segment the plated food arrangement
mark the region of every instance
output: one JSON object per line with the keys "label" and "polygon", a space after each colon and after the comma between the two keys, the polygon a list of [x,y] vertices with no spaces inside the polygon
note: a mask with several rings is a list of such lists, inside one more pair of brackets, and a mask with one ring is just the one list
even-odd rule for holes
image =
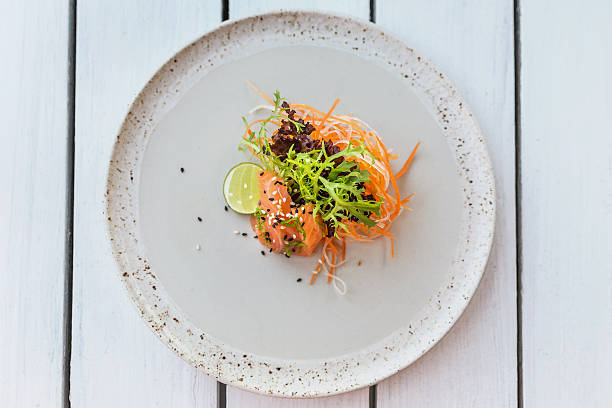
{"label": "plated food arrangement", "polygon": [[246,128],[240,145],[258,159],[262,167],[249,163],[243,163],[231,169],[224,181],[224,196],[230,207],[239,213],[252,214],[251,225],[259,240],[271,252],[279,253],[289,258],[294,255],[309,256],[322,244],[321,256],[313,268],[310,285],[321,272],[340,294],[346,294],[346,283],[333,272],[346,262],[346,241],[369,241],[381,237],[389,238],[392,258],[394,254],[393,236],[390,230],[391,224],[402,211],[412,209],[407,206],[413,194],[402,197],[397,182],[411,165],[420,143],[416,145],[399,171],[393,173],[390,162],[400,157],[391,153],[375,130],[362,120],[354,116],[333,114],[340,100],[338,98],[326,113],[306,104],[292,104],[282,99],[278,89],[271,98],[248,82],[269,103],[253,109],[271,110],[269,117],[249,123],[243,116]]}

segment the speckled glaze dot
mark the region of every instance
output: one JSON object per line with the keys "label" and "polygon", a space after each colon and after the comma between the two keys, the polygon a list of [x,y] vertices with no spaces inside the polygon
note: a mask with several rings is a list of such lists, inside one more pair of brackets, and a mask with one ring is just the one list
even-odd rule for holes
{"label": "speckled glaze dot", "polygon": [[[425,353],[445,335],[469,303],[483,275],[492,243],[495,217],[495,193],[493,171],[482,132],[462,96],[437,68],[403,43],[374,25],[344,17],[308,12],[280,12],[226,23],[183,49],[160,69],[136,98],[117,137],[108,173],[107,210],[110,239],[123,282],[142,316],[159,338],[187,362],[226,383],[263,394],[291,397],[307,397],[331,395],[370,385],[403,369]],[[206,328],[195,327],[179,310],[157,278],[139,238],[138,201],[139,166],[150,134],[158,121],[193,84],[217,66],[241,56],[245,49],[262,49],[304,43],[338,49],[384,64],[412,89],[435,118],[455,159],[463,193],[464,208],[457,257],[452,263],[447,285],[429,299],[429,304],[418,323],[403,327],[371,347],[335,359],[298,361],[274,360],[238,351],[203,332]]]}

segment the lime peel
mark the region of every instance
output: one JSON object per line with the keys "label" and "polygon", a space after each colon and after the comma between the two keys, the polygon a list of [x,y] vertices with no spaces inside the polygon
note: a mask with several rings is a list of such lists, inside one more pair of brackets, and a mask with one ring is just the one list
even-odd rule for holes
{"label": "lime peel", "polygon": [[225,178],[223,185],[223,194],[226,202],[231,209],[236,212],[242,214],[251,214],[255,212],[260,198],[258,183],[258,174],[264,170],[256,164],[247,162],[243,162],[231,168]]}

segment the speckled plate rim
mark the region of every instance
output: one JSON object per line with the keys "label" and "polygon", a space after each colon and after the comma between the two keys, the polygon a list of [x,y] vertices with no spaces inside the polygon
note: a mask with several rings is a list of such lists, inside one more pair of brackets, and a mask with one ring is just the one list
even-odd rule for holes
{"label": "speckled plate rim", "polygon": [[[109,165],[106,200],[109,239],[126,289],[143,318],[160,339],[188,363],[225,383],[262,394],[290,397],[312,397],[333,395],[371,385],[405,368],[433,347],[450,329],[468,305],[484,273],[493,239],[495,220],[495,191],[493,169],[482,133],[466,102],[450,82],[434,65],[379,26],[342,15],[305,11],[288,11],[263,14],[225,23],[184,48],[160,68],[135,99],[117,137]],[[139,194],[140,166],[148,138],[161,117],[200,79],[214,67],[266,49],[297,44],[318,45],[349,52],[387,67],[399,79],[409,85],[440,126],[457,165],[464,201],[458,246],[446,282],[421,311],[421,316],[379,342],[359,351],[332,359],[300,360],[281,360],[255,355],[224,344],[190,322],[170,297],[156,276],[154,267],[149,263],[139,233]]]}

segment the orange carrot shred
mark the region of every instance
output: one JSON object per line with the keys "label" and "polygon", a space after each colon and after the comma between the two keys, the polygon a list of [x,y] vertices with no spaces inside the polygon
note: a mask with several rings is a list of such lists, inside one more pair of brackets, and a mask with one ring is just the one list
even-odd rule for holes
{"label": "orange carrot shred", "polygon": [[266,94],[258,89],[255,85],[248,80],[247,79],[246,83],[261,96],[265,99],[271,104],[274,105],[274,101]]}
{"label": "orange carrot shred", "polygon": [[417,150],[421,143],[422,142],[418,142],[412,151],[409,157],[402,168],[400,170],[395,176],[397,178],[401,177],[408,169],[410,166],[415,156]]}

